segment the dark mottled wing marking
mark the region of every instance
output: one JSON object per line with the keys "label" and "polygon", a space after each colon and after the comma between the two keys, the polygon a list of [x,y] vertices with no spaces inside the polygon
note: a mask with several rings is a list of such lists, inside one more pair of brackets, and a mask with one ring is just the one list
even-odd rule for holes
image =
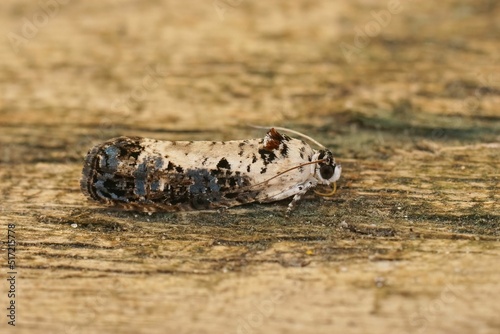
{"label": "dark mottled wing marking", "polygon": [[240,175],[239,173],[232,173],[227,171],[202,169],[189,169],[182,173],[171,173],[163,174],[162,179],[167,180],[163,191],[155,191],[151,190],[146,198],[137,202],[137,209],[149,211],[166,211],[211,209],[234,206],[255,201],[258,192],[250,188],[250,182],[248,178]]}
{"label": "dark mottled wing marking", "polygon": [[259,149],[258,151],[263,161],[264,165],[268,165],[268,164],[273,162],[277,157],[275,153],[273,151],[269,151],[265,149]]}
{"label": "dark mottled wing marking", "polygon": [[217,165],[217,169],[225,169],[230,170],[231,168],[231,167],[228,161],[224,158],[221,158]]}
{"label": "dark mottled wing marking", "polygon": [[[84,165],[82,178],[80,183],[82,192],[89,197],[96,200],[101,201],[106,198],[115,199],[125,199],[133,195],[135,187],[135,176],[131,175],[122,174],[118,172],[118,166],[121,161],[127,161],[130,165],[131,169],[140,171],[140,168],[136,168],[136,161],[139,155],[142,151],[141,143],[142,139],[138,137],[120,137],[106,142],[94,147],[88,153]],[[114,189],[114,192],[109,192],[109,189]]]}
{"label": "dark mottled wing marking", "polygon": [[[282,157],[288,157],[288,145],[287,143],[291,138],[286,135],[282,135],[273,128],[271,128],[267,133],[264,139],[264,144],[261,149],[266,151],[271,152],[278,150]],[[261,155],[263,154],[259,151]]]}
{"label": "dark mottled wing marking", "polygon": [[[263,141],[263,145],[259,148],[258,152],[265,166],[271,163],[277,159],[279,154],[282,157],[288,157],[288,147],[287,143],[290,139],[288,136],[279,134],[273,127],[267,133]],[[261,174],[265,173],[266,168],[261,168]]]}
{"label": "dark mottled wing marking", "polygon": [[211,209],[234,206],[255,201],[260,189],[254,189],[251,184],[249,178],[237,171],[233,173],[230,169],[230,165],[226,159],[221,159],[216,169],[211,169],[202,168],[185,170],[170,161],[164,166],[165,160],[160,156],[150,156],[146,161],[137,162],[138,158],[143,148],[141,138],[120,137],[109,141],[95,147],[89,152],[85,160],[81,185],[82,192],[90,198],[99,202],[128,210],[145,211],[177,211],[197,209]]}

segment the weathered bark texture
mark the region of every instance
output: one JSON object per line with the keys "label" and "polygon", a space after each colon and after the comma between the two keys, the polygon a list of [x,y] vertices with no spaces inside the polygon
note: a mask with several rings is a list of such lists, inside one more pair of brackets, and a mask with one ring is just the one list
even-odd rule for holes
{"label": "weathered bark texture", "polygon": [[[0,3],[0,30],[8,36],[0,45],[0,170],[2,257],[2,279],[0,285],[1,333],[498,333],[500,329],[500,44],[499,1],[400,2],[399,12],[388,15],[388,1],[173,1],[105,1],[61,3],[45,22],[38,1],[9,1]],[[245,123],[284,125],[312,136],[333,150],[343,169],[338,194],[327,201],[310,193],[289,219],[283,214],[289,201],[265,205],[248,205],[224,211],[150,215],[109,210],[84,200],[78,185],[85,152],[94,144],[119,135],[135,135],[167,140],[225,140],[264,136],[264,132],[245,127]],[[17,327],[7,325],[7,224],[17,225]],[[38,20],[34,31],[26,21]]]}

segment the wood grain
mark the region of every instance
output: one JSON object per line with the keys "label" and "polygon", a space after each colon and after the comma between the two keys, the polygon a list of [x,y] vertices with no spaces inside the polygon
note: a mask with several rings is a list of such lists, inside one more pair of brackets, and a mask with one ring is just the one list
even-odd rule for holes
{"label": "wood grain", "polygon": [[[447,0],[438,5],[408,2],[348,63],[339,46],[342,42],[355,45],[356,29],[375,20],[371,13],[387,9],[387,2],[347,1],[241,1],[220,14],[213,3],[163,1],[67,3],[15,53],[8,41],[0,45],[0,172],[2,251],[6,259],[7,224],[17,225],[18,307],[16,328],[0,322],[1,333],[308,333],[499,333],[500,287],[500,111],[499,25],[500,7],[495,1],[468,2]],[[329,200],[309,194],[289,219],[283,215],[288,202],[248,205],[218,213],[209,211],[150,215],[110,210],[86,201],[78,187],[85,152],[95,144],[118,135],[141,136],[166,140],[222,140],[261,137],[265,133],[244,126],[249,123],[274,124],[304,132],[330,147],[343,168],[338,194]],[[0,3],[0,27],[3,32],[22,31],[23,18],[30,18],[41,9],[30,1]],[[1,308],[7,307],[7,281],[1,280]],[[4,261],[2,278],[8,271]]]}

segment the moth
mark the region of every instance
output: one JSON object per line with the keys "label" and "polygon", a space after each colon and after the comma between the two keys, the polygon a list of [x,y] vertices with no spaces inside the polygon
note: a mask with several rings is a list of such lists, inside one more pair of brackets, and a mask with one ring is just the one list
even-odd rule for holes
{"label": "moth", "polygon": [[311,140],[322,148],[314,151],[304,140],[294,139],[275,130],[287,130],[280,128],[271,128],[263,138],[235,141],[162,141],[138,137],[120,137],[109,140],[92,148],[86,156],[80,183],[82,192],[90,199],[108,205],[128,210],[151,212],[162,212],[226,208],[253,202],[267,203],[294,197],[288,206],[287,212],[291,211],[304,194],[310,189],[320,184],[332,187],[328,193],[315,192],[322,196],[332,196],[336,189],[336,182],[341,174],[341,165],[335,162],[332,152],[311,138],[294,131],[289,131]]}

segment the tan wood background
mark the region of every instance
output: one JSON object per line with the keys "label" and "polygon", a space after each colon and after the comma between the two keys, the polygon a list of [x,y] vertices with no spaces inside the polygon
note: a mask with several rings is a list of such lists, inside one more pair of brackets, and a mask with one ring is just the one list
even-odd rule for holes
{"label": "tan wood background", "polygon": [[[498,1],[400,1],[399,12],[386,16],[390,1],[257,0],[175,1],[69,1],[47,8],[52,15],[46,19],[38,2],[11,0],[0,2],[0,29],[5,37],[0,45],[0,163],[2,278],[7,277],[6,252],[7,224],[17,224],[17,327],[6,326],[7,281],[0,282],[0,333],[500,333],[500,167],[500,6]],[[263,131],[246,128],[245,123],[281,125],[309,134],[331,148],[344,168],[337,195],[328,200],[309,194],[290,219],[283,216],[287,202],[237,207],[223,213],[197,212],[152,215],[112,211],[84,200],[78,185],[84,154],[94,144],[117,135],[137,135],[167,140],[212,140],[262,137]],[[339,46],[360,46],[347,59]],[[370,37],[357,37],[358,29],[369,29]]]}

